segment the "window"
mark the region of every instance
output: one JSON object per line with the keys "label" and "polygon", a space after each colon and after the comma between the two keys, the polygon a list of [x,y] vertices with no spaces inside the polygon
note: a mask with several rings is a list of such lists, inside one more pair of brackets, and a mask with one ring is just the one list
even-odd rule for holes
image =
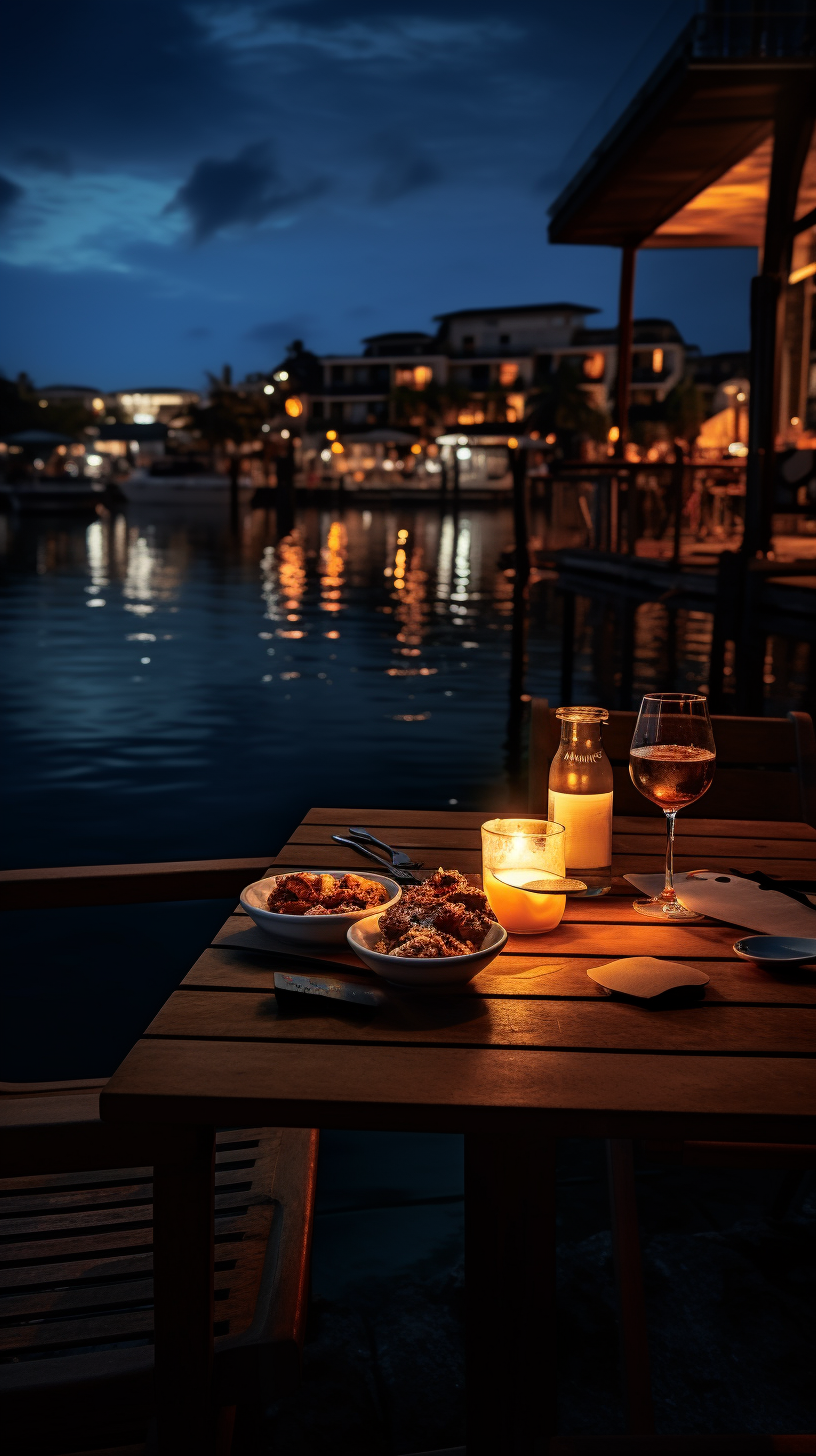
{"label": "window", "polygon": [[353,376],[353,381],[355,385],[367,385],[369,381],[369,369],[365,366],[355,366],[352,372]]}
{"label": "window", "polygon": [[324,400],[315,400],[312,404],[312,411],[311,409],[312,418],[316,420],[322,420],[324,417]]}
{"label": "window", "polygon": [[489,378],[490,372],[489,365],[485,364],[472,365],[470,371],[470,378],[471,386],[475,389],[488,389],[490,380]]}
{"label": "window", "polygon": [[599,351],[585,356],[583,360],[583,373],[586,378],[594,380],[600,379],[604,376],[606,362],[605,355]]}
{"label": "window", "polygon": [[333,422],[343,421],[343,403],[340,401],[332,401],[330,405],[330,417]]}
{"label": "window", "polygon": [[475,340],[473,335],[464,335],[462,339],[462,345],[464,349],[472,349],[474,345]]}
{"label": "window", "polygon": [[512,387],[518,378],[519,368],[518,363],[510,362],[500,364],[499,369],[499,383],[501,387],[506,388]]}
{"label": "window", "polygon": [[509,334],[499,334],[499,342],[500,346],[509,346],[511,339]]}
{"label": "window", "polygon": [[662,348],[655,348],[652,352],[652,370],[655,375],[662,375],[664,367],[664,352]]}
{"label": "window", "polygon": [[341,365],[333,365],[331,368],[331,380],[332,384],[343,384],[345,381],[345,368]]}
{"label": "window", "polygon": [[433,370],[427,366],[417,366],[413,368],[399,367],[395,369],[395,383],[397,387],[406,387],[416,389],[424,389],[431,381],[433,377]]}

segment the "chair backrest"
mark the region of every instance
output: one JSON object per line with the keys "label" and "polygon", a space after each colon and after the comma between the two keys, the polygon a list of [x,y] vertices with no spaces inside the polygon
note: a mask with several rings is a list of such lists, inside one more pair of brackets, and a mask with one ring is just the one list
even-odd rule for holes
{"label": "chair backrest", "polygon": [[[682,811],[685,817],[791,821],[804,821],[816,826],[816,739],[810,714],[791,711],[786,718],[712,716],[712,722],[717,750],[717,769],[712,787],[700,800]],[[614,769],[614,811],[620,815],[660,815],[660,811],[634,788],[628,773],[628,755],[637,713],[612,710],[603,731],[604,746]],[[546,699],[533,699],[529,751],[529,809],[534,813],[546,812],[549,765],[560,741],[560,724]]]}

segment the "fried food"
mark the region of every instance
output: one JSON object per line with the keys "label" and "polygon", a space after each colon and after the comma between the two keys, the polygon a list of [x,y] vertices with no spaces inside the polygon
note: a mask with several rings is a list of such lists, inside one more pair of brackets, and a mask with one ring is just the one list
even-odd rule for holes
{"label": "fried food", "polygon": [[462,955],[464,948],[459,941],[430,927],[413,927],[385,953],[389,955],[407,958],[441,958]]}
{"label": "fried food", "polygon": [[442,934],[451,936],[462,942],[466,942],[474,950],[481,946],[494,917],[479,910],[470,910],[461,903],[451,898],[443,902],[433,915],[433,927]]}
{"label": "fried food", "polygon": [[459,889],[467,892],[470,888],[469,883],[463,874],[457,870],[446,870],[440,867],[424,882],[422,887],[425,892],[440,898],[446,897],[451,891]]}
{"label": "fried food", "polygon": [[433,958],[468,954],[480,948],[491,925],[496,920],[483,891],[472,887],[459,871],[440,868],[427,880],[415,889],[405,891],[400,901],[380,917],[379,926],[382,938],[377,947],[382,954]]}
{"label": "fried food", "polygon": [[329,874],[319,874],[303,871],[275,877],[272,882],[272,888],[267,898],[267,908],[272,913],[301,915],[346,914],[381,904],[389,898],[387,888],[379,882],[349,873],[339,879]]}

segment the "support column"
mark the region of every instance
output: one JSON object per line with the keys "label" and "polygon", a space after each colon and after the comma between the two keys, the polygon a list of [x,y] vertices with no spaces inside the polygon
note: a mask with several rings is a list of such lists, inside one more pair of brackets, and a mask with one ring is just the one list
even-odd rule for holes
{"label": "support column", "polygon": [[555,1431],[556,1360],[555,1289],[555,1143],[509,1125],[465,1135],[465,1298],[466,1308],[467,1456],[543,1456]]}
{"label": "support column", "polygon": [[616,420],[619,432],[616,454],[625,459],[625,448],[629,434],[629,413],[631,389],[634,293],[637,246],[628,244],[622,248],[619,300],[617,378],[616,389]]}
{"label": "support column", "polygon": [[774,487],[776,430],[779,410],[780,349],[785,293],[793,244],[795,212],[802,171],[810,143],[816,111],[816,89],[811,71],[788,81],[778,98],[761,274],[753,279],[751,294],[751,387],[744,551],[749,557],[766,554],[770,546]]}

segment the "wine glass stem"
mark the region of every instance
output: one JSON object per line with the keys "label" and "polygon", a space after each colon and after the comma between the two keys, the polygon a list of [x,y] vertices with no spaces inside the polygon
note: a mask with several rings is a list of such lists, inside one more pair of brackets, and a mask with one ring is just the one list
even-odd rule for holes
{"label": "wine glass stem", "polygon": [[676,811],[665,811],[667,831],[667,839],[665,869],[665,886],[660,898],[665,901],[673,903],[676,899],[673,880],[673,854]]}

